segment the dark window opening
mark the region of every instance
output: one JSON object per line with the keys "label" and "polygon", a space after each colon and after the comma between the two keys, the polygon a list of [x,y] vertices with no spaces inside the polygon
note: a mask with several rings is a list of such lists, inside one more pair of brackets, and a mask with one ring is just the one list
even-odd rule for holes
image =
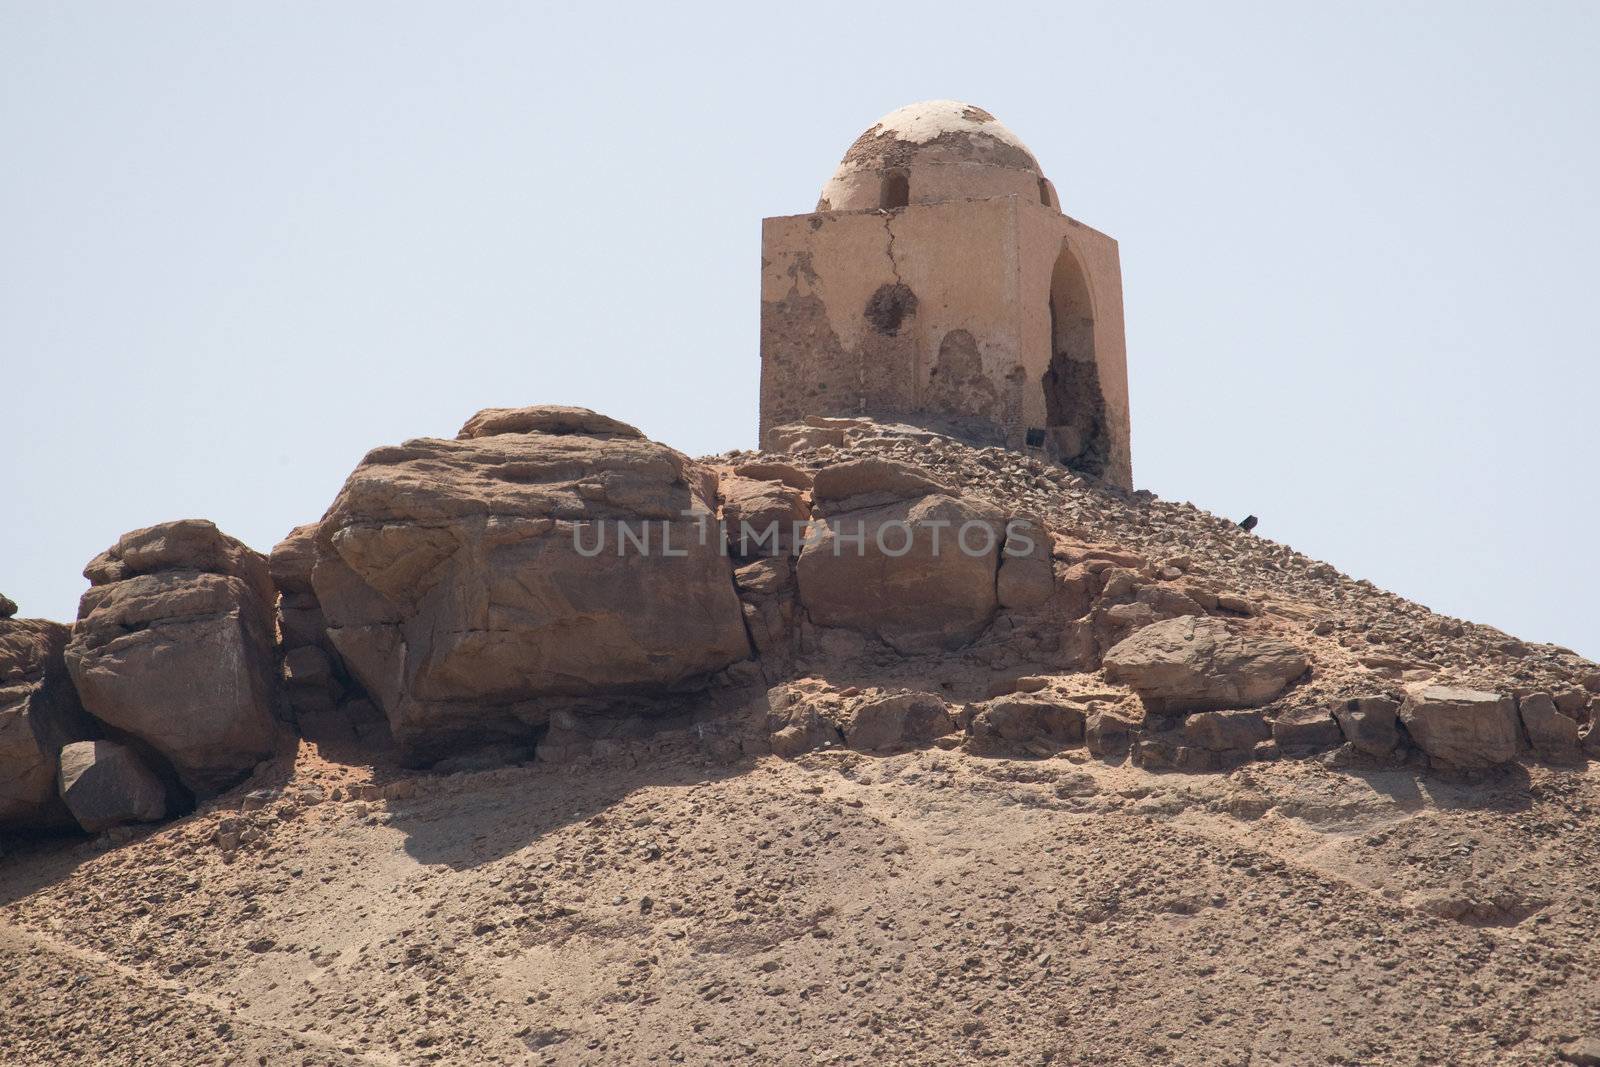
{"label": "dark window opening", "polygon": [[880,208],[887,209],[901,208],[909,205],[909,177],[905,171],[893,170],[884,174],[880,190]]}
{"label": "dark window opening", "polygon": [[1047,207],[1053,207],[1048,183],[1046,179],[1040,178],[1038,184],[1040,200],[1041,204]]}

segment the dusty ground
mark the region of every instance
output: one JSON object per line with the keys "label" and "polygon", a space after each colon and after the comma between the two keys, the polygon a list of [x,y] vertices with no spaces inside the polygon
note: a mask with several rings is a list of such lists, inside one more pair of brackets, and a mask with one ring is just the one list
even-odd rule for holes
{"label": "dusty ground", "polygon": [[1045,760],[989,760],[937,749],[878,758],[837,751],[724,766],[690,759],[650,769],[517,767],[453,776],[411,777],[326,762],[307,746],[272,801],[231,794],[216,806],[127,843],[37,844],[0,864],[0,1061],[10,1064],[776,1063],[1020,1063],[1547,1064],[1571,1041],[1600,1034],[1596,877],[1600,771],[1519,766],[1483,784],[1453,784],[1405,770],[1335,769],[1313,761],[1258,764],[1228,776],[1157,775],[1073,753]]}

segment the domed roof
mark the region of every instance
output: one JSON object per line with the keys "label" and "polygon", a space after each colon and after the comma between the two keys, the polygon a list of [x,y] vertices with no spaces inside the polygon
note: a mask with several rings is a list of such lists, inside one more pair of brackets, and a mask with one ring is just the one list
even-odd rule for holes
{"label": "domed roof", "polygon": [[[984,109],[958,101],[937,100],[911,104],[887,114],[855,140],[821,194],[818,210],[853,210],[957,199],[1020,195],[1043,200],[1048,206],[1057,206],[1034,156],[1018,136]],[[898,189],[909,186],[908,195],[894,204],[899,192],[884,192],[892,184]]]}

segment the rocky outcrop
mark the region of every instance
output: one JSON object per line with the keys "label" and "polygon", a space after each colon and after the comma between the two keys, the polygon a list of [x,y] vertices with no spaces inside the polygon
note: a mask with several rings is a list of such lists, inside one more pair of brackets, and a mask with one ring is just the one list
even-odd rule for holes
{"label": "rocky outcrop", "polygon": [[562,699],[648,697],[692,686],[751,654],[729,559],[711,536],[716,504],[714,475],[670,448],[648,441],[632,428],[581,409],[543,407],[481,411],[455,440],[421,439],[369,452],[346,483],[318,529],[312,583],[333,644],[354,677],[385,713],[397,739],[411,758],[426,761],[456,745],[528,735]]}
{"label": "rocky outcrop", "polygon": [[1046,693],[1032,694],[1020,693],[999,697],[973,706],[968,727],[974,751],[986,754],[1023,754],[1046,755],[1083,743],[1085,735],[1085,710],[1083,706],[1061,700]]}
{"label": "rocky outcrop", "polygon": [[61,750],[58,784],[61,797],[77,822],[85,832],[95,833],[126,823],[159,821],[167,813],[166,790],[162,782],[131,747],[110,740],[75,742]]}
{"label": "rocky outcrop", "polygon": [[981,633],[997,611],[996,578],[1006,518],[997,508],[971,497],[957,495],[910,466],[889,460],[861,460],[824,467],[816,476],[813,493],[817,525],[798,559],[799,598],[812,624],[841,627],[874,636],[905,654],[959,648]]}
{"label": "rocky outcrop", "polygon": [[70,637],[69,626],[38,619],[0,618],[0,827],[46,829],[71,824],[70,816],[61,804],[55,786],[58,755],[64,744],[96,735],[94,724],[82,712],[62,655]]}
{"label": "rocky outcrop", "polygon": [[276,597],[265,558],[203,520],[183,520],[132,531],[85,567],[92,587],[84,594],[65,659],[85,708],[115,733],[137,738],[169,762],[184,785],[196,794],[214,794],[243,777],[273,752],[280,706],[272,608]]}
{"label": "rocky outcrop", "polygon": [[918,692],[897,692],[872,695],[849,704],[838,724],[847,747],[857,751],[869,752],[886,751],[905,746],[922,745],[949,734],[954,730],[954,721],[945,702],[934,694]]}
{"label": "rocky outcrop", "polygon": [[766,721],[771,751],[778,756],[793,757],[820,748],[842,745],[843,735],[834,721],[842,703],[828,695],[827,685],[815,679],[802,679],[795,682],[772,687],[766,694]]}
{"label": "rocky outcrop", "polygon": [[1409,690],[1399,712],[1399,717],[1413,740],[1432,760],[1448,767],[1463,769],[1483,768],[1509,762],[1516,757],[1520,744],[1519,720],[1514,699],[1509,695],[1429,684]]}
{"label": "rocky outcrop", "polygon": [[1151,711],[1159,714],[1259,706],[1273,699],[1305,672],[1309,663],[1304,653],[1284,640],[1268,635],[1238,633],[1220,619],[1185,616],[1147,625],[1109,650],[1103,661],[1107,678],[1131,687]]}
{"label": "rocky outcrop", "polygon": [[379,746],[387,740],[387,728],[381,715],[373,715],[360,687],[353,681],[339,653],[327,635],[326,621],[312,583],[318,523],[299,526],[273,549],[268,559],[272,578],[279,591],[278,616],[285,692],[296,728],[303,737],[316,742],[362,742]]}

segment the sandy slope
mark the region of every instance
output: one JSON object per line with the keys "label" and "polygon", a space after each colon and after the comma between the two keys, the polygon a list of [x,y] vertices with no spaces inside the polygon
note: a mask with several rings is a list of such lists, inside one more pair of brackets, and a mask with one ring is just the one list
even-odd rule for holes
{"label": "sandy slope", "polygon": [[265,808],[235,792],[217,806],[108,852],[89,844],[44,846],[0,866],[0,969],[6,1001],[0,1060],[8,1064],[301,1063],[950,1063],[967,1056],[1008,1063],[1548,1063],[1565,1043],[1600,1032],[1595,859],[1600,773],[1520,766],[1483,785],[1453,785],[1404,770],[1331,769],[1316,762],[1258,764],[1229,776],[1155,775],[1073,754],[1046,760],[988,760],[939,749],[880,758],[841,752],[722,765],[687,759],[648,769],[525,767],[367,785],[370,770],[327,763],[307,747]]}

